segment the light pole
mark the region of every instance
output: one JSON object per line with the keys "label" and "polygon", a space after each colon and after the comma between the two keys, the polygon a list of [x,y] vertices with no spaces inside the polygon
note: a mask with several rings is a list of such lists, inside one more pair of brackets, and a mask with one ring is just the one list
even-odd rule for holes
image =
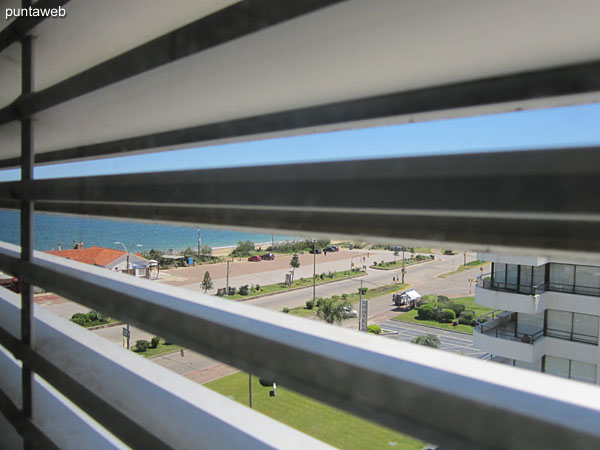
{"label": "light pole", "polygon": [[[115,244],[119,244],[122,245],[125,250],[126,254],[127,273],[129,274],[129,254],[127,248],[124,243],[123,243],[119,241],[115,241]],[[130,326],[128,322],[127,322],[126,326],[127,332],[127,348],[129,351],[130,347]],[[142,248],[142,244],[137,244],[135,245]]]}
{"label": "light pole", "polygon": [[313,304],[315,304],[316,300],[316,241],[313,240]]}
{"label": "light pole", "polygon": [[402,284],[404,284],[405,278],[405,259],[404,246],[402,246],[402,280]]}
{"label": "light pole", "polygon": [[119,241],[115,241],[115,244],[119,244],[122,245],[126,253],[126,270],[128,274],[129,272],[129,254],[127,248],[124,243],[123,243]]}

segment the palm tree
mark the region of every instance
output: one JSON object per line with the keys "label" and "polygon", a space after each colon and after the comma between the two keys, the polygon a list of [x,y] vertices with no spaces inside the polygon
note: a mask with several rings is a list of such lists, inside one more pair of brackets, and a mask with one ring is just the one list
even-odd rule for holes
{"label": "palm tree", "polygon": [[441,343],[437,335],[433,334],[423,334],[425,335],[420,335],[416,338],[411,341],[413,343],[430,347],[435,348],[439,348],[441,347]]}
{"label": "palm tree", "polygon": [[204,275],[204,278],[201,285],[204,289],[205,294],[208,290],[213,288],[213,285],[209,271],[206,271]]}
{"label": "palm tree", "polygon": [[331,324],[336,323],[340,324],[352,308],[352,304],[347,300],[342,300],[330,298],[320,299],[318,311],[317,312],[317,316],[322,319]]}
{"label": "palm tree", "polygon": [[290,262],[290,266],[292,267],[292,283],[294,279],[294,274],[295,268],[299,268],[300,267],[300,263],[298,255],[295,253],[294,253]]}

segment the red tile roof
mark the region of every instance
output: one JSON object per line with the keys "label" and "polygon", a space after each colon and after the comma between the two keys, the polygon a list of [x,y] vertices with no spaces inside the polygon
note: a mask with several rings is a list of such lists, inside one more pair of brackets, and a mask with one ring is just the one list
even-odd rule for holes
{"label": "red tile roof", "polygon": [[78,249],[55,251],[47,251],[46,253],[62,257],[89,264],[105,267],[117,259],[127,254],[125,251],[110,249],[94,246],[86,249]]}

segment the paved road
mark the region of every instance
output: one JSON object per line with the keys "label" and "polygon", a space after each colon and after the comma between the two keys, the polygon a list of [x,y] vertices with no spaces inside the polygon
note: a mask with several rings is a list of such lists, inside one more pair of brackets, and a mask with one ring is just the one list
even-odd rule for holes
{"label": "paved road", "polygon": [[[462,263],[462,255],[446,256],[438,254],[433,262],[407,267],[406,282],[423,294],[433,293],[454,296],[467,295],[469,291],[468,279],[476,277],[480,272],[476,269],[444,279],[437,278],[438,274],[452,271]],[[374,287],[391,283],[392,277],[401,275],[399,269],[392,271],[368,269],[368,274],[358,278],[317,286],[316,291],[317,297],[356,292],[362,278],[364,287]],[[342,251],[325,256],[318,254],[317,273],[329,271],[343,270],[350,267],[351,261],[361,265],[363,256],[367,265],[377,261],[394,259],[393,253],[388,251],[371,251],[369,257],[365,251]],[[183,358],[177,353],[155,358],[154,361],[178,373],[191,374],[214,365],[215,361],[202,355],[186,350]],[[305,304],[306,300],[312,299],[312,287],[249,301],[246,303],[281,312],[283,307],[292,307]],[[272,261],[261,263],[243,263],[243,268],[248,266],[266,271],[241,275],[230,279],[231,285],[252,284],[263,284],[283,279],[288,267],[270,270]],[[63,317],[68,318],[75,312],[86,312],[89,308],[58,298],[49,297],[36,299],[36,303],[44,306]],[[369,301],[369,319],[380,319],[376,323],[382,322],[399,312],[392,303],[390,294]],[[123,345],[122,326],[116,326],[93,331],[118,345]],[[179,281],[170,284],[176,284],[180,287],[196,291],[200,290],[199,283],[189,283],[190,278],[177,275]],[[150,339],[153,335],[131,326],[131,345],[138,339]],[[296,273],[296,278],[312,276],[313,266],[305,263]],[[343,324],[348,327],[357,328],[357,319],[349,319]],[[217,278],[215,285],[219,287],[226,280]],[[312,260],[312,255],[303,255],[303,261]],[[402,335],[408,339],[410,332],[404,331]],[[198,275],[188,271],[187,276]],[[474,255],[469,255],[469,259],[473,259]],[[184,272],[175,271],[178,275]],[[448,340],[448,345],[454,345]]]}
{"label": "paved road", "polygon": [[442,345],[441,349],[449,352],[461,354],[482,359],[489,359],[490,355],[477,349],[473,348],[471,335],[427,327],[420,325],[389,320],[380,325],[384,329],[398,332],[398,334],[390,335],[385,337],[393,339],[409,342],[418,336],[424,334],[434,334],[438,336]]}

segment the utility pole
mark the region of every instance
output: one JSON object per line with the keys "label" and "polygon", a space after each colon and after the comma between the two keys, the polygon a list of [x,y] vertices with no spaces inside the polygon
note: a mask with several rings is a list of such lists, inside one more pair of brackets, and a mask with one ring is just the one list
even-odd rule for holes
{"label": "utility pole", "polygon": [[405,259],[404,246],[402,246],[402,284],[404,284],[405,278]]}
{"label": "utility pole", "polygon": [[249,374],[249,407],[251,408],[253,407],[252,402],[252,376],[253,375]]}
{"label": "utility pole", "polygon": [[463,265],[463,267],[466,268],[466,249],[464,252]]}
{"label": "utility pole", "polygon": [[313,305],[315,301],[316,303],[316,247],[316,243],[313,239]]}
{"label": "utility pole", "polygon": [[201,239],[200,230],[201,229],[197,228],[197,232],[198,238],[197,237],[198,255],[198,259],[200,259],[201,251]]}
{"label": "utility pole", "polygon": [[360,306],[359,313],[359,321],[358,328],[360,332],[361,330],[362,319],[363,320],[365,319],[362,317],[363,313],[362,300],[363,284],[363,280],[361,278],[360,282],[359,299],[359,308]]}
{"label": "utility pole", "polygon": [[230,294],[229,293],[229,267],[230,263],[231,262],[227,261],[227,265],[226,282],[226,295]]}

